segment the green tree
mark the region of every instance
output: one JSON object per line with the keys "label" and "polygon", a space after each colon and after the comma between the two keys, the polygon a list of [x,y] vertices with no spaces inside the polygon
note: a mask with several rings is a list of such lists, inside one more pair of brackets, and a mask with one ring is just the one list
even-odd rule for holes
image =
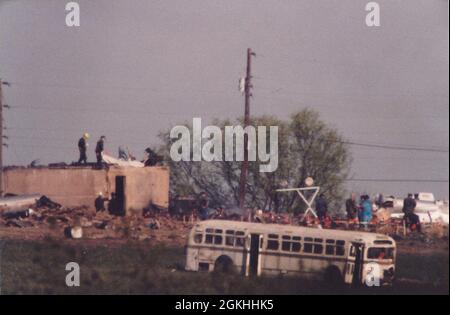
{"label": "green tree", "polygon": [[[259,161],[249,162],[246,190],[246,206],[278,211],[285,210],[298,212],[304,210],[304,205],[296,193],[284,193],[276,192],[277,188],[292,187],[302,187],[306,177],[310,176],[314,178],[315,184],[320,186],[330,202],[330,209],[338,209],[342,201],[344,194],[343,183],[348,174],[351,158],[348,147],[336,130],[329,127],[320,119],[318,113],[309,109],[305,109],[291,116],[287,122],[272,116],[264,116],[253,118],[251,122],[252,126],[278,126],[278,153],[279,159],[277,171],[270,173],[259,173]],[[158,152],[164,155],[171,170],[171,195],[197,194],[204,191],[209,195],[213,204],[229,206],[234,206],[238,204],[239,190],[239,181],[241,162],[232,162],[226,161],[214,162],[172,161],[169,155],[171,145],[177,139],[170,139],[168,131],[160,133],[163,144]],[[226,120],[215,120],[213,125],[220,126],[224,135],[224,126],[242,124],[241,120],[234,121]]]}
{"label": "green tree", "polygon": [[[289,128],[291,133],[290,149],[290,153],[289,157],[295,165],[292,170],[291,179],[294,187],[299,187],[303,186],[304,178],[311,176],[314,180],[314,185],[320,186],[321,190],[329,200],[330,208],[337,211],[342,203],[345,194],[344,183],[349,174],[352,159],[348,145],[338,131],[326,125],[320,118],[318,113],[309,109],[305,109],[291,116]],[[292,209],[299,210],[304,210],[304,205],[299,199],[298,195],[293,194],[286,206]]]}

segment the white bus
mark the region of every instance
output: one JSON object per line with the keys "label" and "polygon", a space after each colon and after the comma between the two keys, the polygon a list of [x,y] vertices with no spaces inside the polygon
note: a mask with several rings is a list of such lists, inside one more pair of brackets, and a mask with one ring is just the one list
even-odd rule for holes
{"label": "white bus", "polygon": [[387,235],[355,231],[348,231],[312,228],[287,225],[252,223],[235,221],[217,220],[206,220],[196,224],[189,233],[187,244],[186,270],[193,271],[212,271],[217,270],[228,271],[235,270],[246,276],[255,275],[295,275],[307,278],[321,278],[329,282],[353,284],[367,284],[366,279],[376,277],[379,285],[391,285],[394,278],[395,268],[396,245],[394,240]]}

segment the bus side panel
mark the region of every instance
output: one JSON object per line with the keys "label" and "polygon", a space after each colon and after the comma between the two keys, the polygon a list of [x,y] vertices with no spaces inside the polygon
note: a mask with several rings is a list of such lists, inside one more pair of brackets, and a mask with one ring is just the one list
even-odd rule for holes
{"label": "bus side panel", "polygon": [[280,273],[280,257],[277,252],[270,252],[266,251],[261,253],[263,257],[262,261],[261,262],[261,270],[262,274],[269,275],[276,275]]}
{"label": "bus side panel", "polygon": [[187,249],[186,262],[185,270],[190,271],[198,271],[198,249],[188,247]]}
{"label": "bus side panel", "polygon": [[202,248],[198,250],[198,263],[209,263],[209,270],[212,271],[214,270],[214,266],[216,261],[219,257],[224,255],[230,257],[237,270],[242,270],[243,263],[244,257],[243,248],[241,251],[237,250],[230,250],[219,248],[208,247],[206,248]]}

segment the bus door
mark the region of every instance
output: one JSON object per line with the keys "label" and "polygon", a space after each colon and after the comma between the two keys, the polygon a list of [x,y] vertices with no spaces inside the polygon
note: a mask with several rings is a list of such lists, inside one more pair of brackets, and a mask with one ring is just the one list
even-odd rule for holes
{"label": "bus door", "polygon": [[249,260],[248,265],[249,275],[253,276],[257,276],[260,275],[261,271],[261,257],[260,250],[262,249],[263,241],[263,235],[259,234],[250,234],[249,239],[250,239],[249,254]]}
{"label": "bus door", "polygon": [[364,252],[364,244],[360,243],[353,242],[350,247],[350,250],[348,255],[346,268],[345,279],[345,283],[350,283],[355,286],[361,285],[362,281],[363,262]]}

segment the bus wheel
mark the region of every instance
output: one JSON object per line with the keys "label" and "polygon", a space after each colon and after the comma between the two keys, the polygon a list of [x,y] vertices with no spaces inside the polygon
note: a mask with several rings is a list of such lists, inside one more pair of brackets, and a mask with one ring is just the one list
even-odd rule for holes
{"label": "bus wheel", "polygon": [[234,265],[232,260],[229,256],[223,255],[216,260],[214,267],[214,271],[220,273],[233,273],[234,271]]}
{"label": "bus wheel", "polygon": [[343,285],[344,283],[344,281],[340,271],[338,267],[334,266],[332,266],[326,269],[324,277],[325,283],[334,287]]}

